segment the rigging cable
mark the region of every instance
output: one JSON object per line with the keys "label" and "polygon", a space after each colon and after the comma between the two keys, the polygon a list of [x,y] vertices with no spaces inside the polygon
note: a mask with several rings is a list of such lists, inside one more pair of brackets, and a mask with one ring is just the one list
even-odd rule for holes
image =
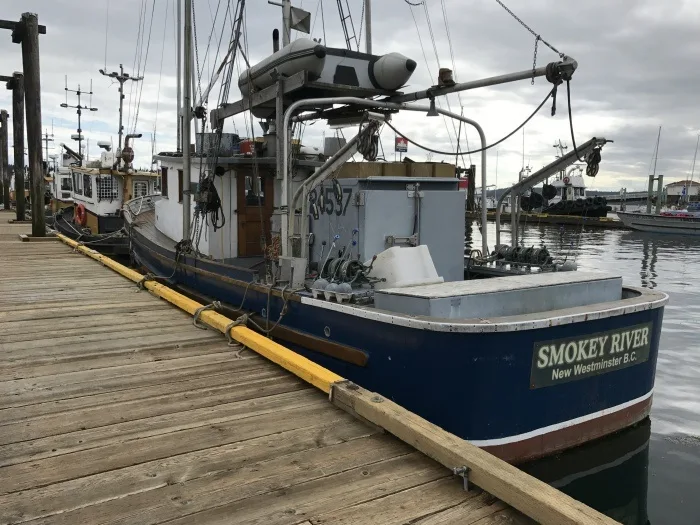
{"label": "rigging cable", "polygon": [[422,149],[436,154],[450,156],[475,154],[492,148],[497,145],[505,141],[527,124],[540,110],[554,93],[554,89],[552,89],[530,116],[511,132],[496,142],[482,148],[470,151],[462,152],[449,152],[432,149],[422,145],[411,139],[396,129],[390,122],[386,121],[385,122],[387,126],[400,136],[412,144]]}
{"label": "rigging cable", "polygon": [[566,82],[567,88],[567,94],[568,116],[569,121],[572,143],[573,147],[576,157],[579,162],[584,162],[584,159],[581,159],[578,151],[575,139],[573,127],[572,112],[571,106],[570,89],[570,82],[567,78]]}
{"label": "rigging cable", "polygon": [[536,37],[536,41],[540,41],[561,57],[559,58],[563,58],[566,56],[545,40],[538,34],[533,30],[521,19],[500,0],[496,0],[497,3],[517,21],[528,31],[534,36]]}
{"label": "rigging cable", "polygon": [[360,28],[357,40],[357,50],[359,53],[360,49],[360,43],[362,39],[362,34],[364,25],[365,9],[365,3],[363,0],[362,5],[360,23]]}
{"label": "rigging cable", "polygon": [[[204,58],[202,62],[202,70],[204,70],[209,56],[209,52],[212,41],[212,38],[216,36],[215,32],[216,26],[216,20],[218,16],[221,4],[221,0],[217,4],[216,12],[212,16],[212,27],[208,39],[207,46],[205,50]],[[219,48],[217,45],[217,51],[213,66],[215,69],[216,65],[216,60],[218,57]],[[206,101],[202,100],[202,104],[205,104]],[[209,4],[210,10],[210,16],[211,14],[211,7]],[[226,21],[226,18],[224,18],[224,25]],[[223,27],[222,29],[222,36],[223,34]],[[220,39],[219,42],[220,45]]]}
{"label": "rigging cable", "polygon": [[167,26],[169,10],[169,1],[166,5],[165,19],[164,23],[163,38],[163,42],[161,51],[160,68],[159,76],[157,97],[153,130],[153,149],[155,149],[155,139],[157,132],[157,124],[158,118],[159,102],[161,87],[162,77],[162,73],[164,57],[165,43],[167,31]]}
{"label": "rigging cable", "polygon": [[[134,58],[132,66],[132,74],[136,69],[136,65],[142,38],[142,23],[145,17],[145,0],[141,0],[141,7],[139,11],[139,19],[138,24],[137,39],[134,54]],[[130,122],[131,124],[132,110],[133,82],[129,82],[129,96],[127,120],[126,130],[131,129]],[[136,76],[140,76],[137,73]]]}
{"label": "rigging cable", "polygon": [[[255,137],[253,115],[249,107],[249,115],[252,146],[253,173],[251,180],[251,190],[257,194],[260,225],[260,242],[265,262],[267,275],[272,277],[272,266],[268,251],[265,220],[263,213],[263,205],[261,193],[265,193],[269,202],[270,197],[269,193],[264,191],[264,183],[260,174],[259,170]],[[241,14],[243,25],[243,30],[245,54],[250,57],[249,46],[249,41],[247,29],[247,11]],[[248,69],[249,82],[252,82],[250,69]],[[269,307],[266,314],[269,318]],[[256,184],[259,185],[256,189]]]}
{"label": "rigging cable", "polygon": [[[143,68],[139,76],[144,76],[148,58],[154,16],[155,4],[155,0],[153,0],[152,5],[151,18],[149,28],[148,38],[145,55],[143,63]],[[139,92],[138,99],[136,107],[135,116],[133,124],[133,133],[135,133],[138,121],[141,101],[143,90],[144,83],[142,80]]]}
{"label": "rigging cable", "polygon": [[[426,63],[426,67],[431,78],[434,78],[430,69],[430,65],[426,54],[417,20],[413,11],[412,7],[410,9],[410,10],[416,29],[420,46],[422,51],[423,56]],[[447,121],[443,114],[443,119],[450,143],[453,148],[454,146]],[[437,105],[441,108],[440,99],[435,99]],[[415,6],[407,1],[408,6]]]}
{"label": "rigging cable", "polygon": [[[441,0],[441,5],[448,43],[452,66],[453,75],[454,80],[458,82],[458,78],[453,46],[449,24],[446,4],[445,0]],[[457,95],[462,115],[463,114],[464,106],[462,99],[462,93],[458,91]],[[465,126],[464,132],[467,149],[470,149],[467,128]],[[459,147],[461,133],[457,136],[458,149]],[[472,164],[471,154],[468,161]]]}
{"label": "rigging cable", "polygon": [[[200,68],[199,56],[198,51],[198,46],[197,29],[195,11],[195,2],[192,2],[192,28],[193,32],[194,54],[196,66],[197,82],[197,86],[199,90],[199,98],[202,99],[202,95],[201,80],[202,74]],[[196,90],[194,94],[196,96]]]}
{"label": "rigging cable", "polygon": [[[428,7],[427,0],[423,0],[423,6],[433,50],[436,58],[436,62],[439,70],[441,69],[440,61],[433,29]],[[452,126],[456,142],[457,140],[457,148],[459,151],[459,139],[456,125],[453,119],[452,122]],[[452,112],[451,103],[449,98],[449,94],[445,94],[445,100],[449,111]],[[447,125],[447,120],[443,116],[446,127]]]}

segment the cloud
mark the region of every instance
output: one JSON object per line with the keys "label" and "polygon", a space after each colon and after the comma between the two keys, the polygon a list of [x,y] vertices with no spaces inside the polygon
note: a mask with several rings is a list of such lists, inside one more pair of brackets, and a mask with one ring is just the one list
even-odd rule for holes
{"label": "cloud", "polygon": [[[604,148],[600,175],[588,185],[594,189],[645,188],[659,126],[663,126],[657,168],[669,181],[688,177],[700,123],[696,89],[700,60],[700,3],[689,0],[631,0],[607,1],[539,0],[512,2],[510,6],[532,29],[561,51],[576,58],[579,65],[571,84],[574,130],[579,144],[596,135],[615,140]],[[70,89],[94,87],[92,98],[82,99],[99,110],[85,115],[82,128],[91,141],[116,139],[118,98],[117,86],[97,72],[101,67],[114,72],[121,62],[129,73],[145,70],[143,82],[127,86],[125,126],[145,134],[136,144],[137,165],[149,166],[151,150],[150,136],[155,132],[158,150],[175,148],[175,75],[174,0],[125,0],[109,3],[109,21],[105,2],[81,2],[77,0],[2,0],[0,18],[17,20],[23,11],[37,12],[48,33],[40,37],[43,125],[50,133],[52,122],[56,143],[68,142],[77,125],[75,111],[59,108],[65,100],[65,75]],[[376,55],[397,50],[419,62],[407,92],[433,85],[438,66],[454,68],[459,82],[532,68],[535,38],[493,0],[447,0],[430,2],[413,8],[402,0],[373,1],[373,44]],[[498,177],[499,185],[515,181],[524,160],[535,169],[553,160],[553,144],[560,139],[571,147],[565,86],[559,87],[556,117],[549,116],[549,103],[525,128],[488,154],[489,182]],[[466,92],[448,97],[450,108],[482,123],[489,142],[497,140],[519,125],[542,100],[550,88],[544,78]],[[225,52],[231,24],[226,8],[235,2],[195,0],[198,52],[202,89]],[[247,56],[255,63],[271,53],[271,29],[280,26],[280,9],[261,1],[246,3]],[[456,150],[456,125],[415,113],[402,113],[393,120],[398,129],[418,142],[439,150]],[[323,2],[323,18],[317,0],[295,0],[295,5],[312,12],[313,37],[322,38],[327,45],[343,47],[345,42],[334,2]],[[0,75],[21,69],[20,46],[11,43],[9,32],[0,33]],[[226,123],[226,130],[249,135],[250,119],[241,115]],[[325,126],[307,126],[304,141],[319,146]],[[537,66],[558,59],[542,42],[538,43]],[[392,158],[393,133],[385,129],[381,139],[387,158]],[[359,41],[361,1],[349,0]],[[464,132],[471,148],[477,147],[477,136],[472,129],[463,129],[461,149],[465,148]],[[11,108],[10,92],[0,89],[0,107]],[[409,155],[418,160],[427,155],[410,145]],[[229,100],[239,97],[235,77]],[[210,108],[217,104],[218,88],[210,96]],[[143,45],[137,46],[139,27],[143,27]],[[448,41],[444,13],[448,22],[453,54]],[[454,160],[443,155],[433,155],[433,160]],[[465,160],[479,164],[479,154]],[[69,104],[78,103],[69,92]],[[218,46],[224,25],[224,37]]]}

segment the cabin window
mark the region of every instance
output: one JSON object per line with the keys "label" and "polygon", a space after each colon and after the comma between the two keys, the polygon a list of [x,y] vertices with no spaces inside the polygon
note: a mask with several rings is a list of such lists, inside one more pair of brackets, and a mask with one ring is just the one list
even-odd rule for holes
{"label": "cabin window", "polygon": [[61,190],[67,191],[71,191],[72,189],[71,179],[67,177],[62,177],[61,180]]}
{"label": "cabin window", "polygon": [[164,197],[168,197],[168,168],[166,167],[162,167],[161,170],[161,195]]}
{"label": "cabin window", "polygon": [[111,201],[118,198],[119,194],[117,183],[117,181],[114,177],[110,176],[105,176],[97,179],[97,197],[99,201],[103,200],[107,200]]}
{"label": "cabin window", "polygon": [[83,177],[83,192],[86,197],[92,197],[92,179],[90,175],[84,174]]}
{"label": "cabin window", "polygon": [[184,181],[183,170],[178,170],[178,202],[182,202],[183,198],[183,189]]}
{"label": "cabin window", "polygon": [[74,192],[75,193],[79,195],[82,195],[82,178],[80,173],[74,173],[72,174],[73,178],[73,182]]}
{"label": "cabin window", "polygon": [[144,181],[135,181],[133,184],[133,190],[134,198],[137,198],[145,196],[148,194],[148,182]]}

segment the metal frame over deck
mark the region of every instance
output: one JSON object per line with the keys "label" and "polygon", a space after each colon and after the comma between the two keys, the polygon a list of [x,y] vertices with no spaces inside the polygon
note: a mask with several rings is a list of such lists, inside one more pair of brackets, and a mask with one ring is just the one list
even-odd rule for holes
{"label": "metal frame over deck", "polygon": [[[345,85],[337,85],[309,80],[307,71],[302,71],[282,80],[284,104],[287,105],[298,100],[310,98],[325,98],[337,96],[353,96],[362,97],[385,96],[397,93],[374,89],[368,89]],[[227,104],[210,112],[210,120],[212,129],[219,129],[219,123],[225,119],[247,111],[252,107],[259,107],[275,109],[275,103],[278,93],[278,84],[276,83],[236,102]]]}

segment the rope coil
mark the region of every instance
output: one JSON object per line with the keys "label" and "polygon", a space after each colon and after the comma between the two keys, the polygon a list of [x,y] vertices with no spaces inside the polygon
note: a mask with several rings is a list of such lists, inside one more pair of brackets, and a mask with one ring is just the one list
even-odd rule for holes
{"label": "rope coil", "polygon": [[220,301],[215,301],[211,303],[198,308],[196,310],[193,317],[193,325],[200,329],[206,330],[209,328],[205,325],[199,324],[199,318],[202,313],[207,310],[218,310],[222,308]]}
{"label": "rope coil", "polygon": [[237,326],[247,326],[248,320],[248,314],[243,314],[235,320],[227,325],[225,329],[225,333],[228,340],[228,346],[237,346],[239,343],[232,337],[230,333],[233,328]]}
{"label": "rope coil", "polygon": [[137,282],[137,287],[141,290],[145,290],[145,284],[147,281],[156,280],[157,276],[151,272],[147,272],[142,278],[142,279]]}

